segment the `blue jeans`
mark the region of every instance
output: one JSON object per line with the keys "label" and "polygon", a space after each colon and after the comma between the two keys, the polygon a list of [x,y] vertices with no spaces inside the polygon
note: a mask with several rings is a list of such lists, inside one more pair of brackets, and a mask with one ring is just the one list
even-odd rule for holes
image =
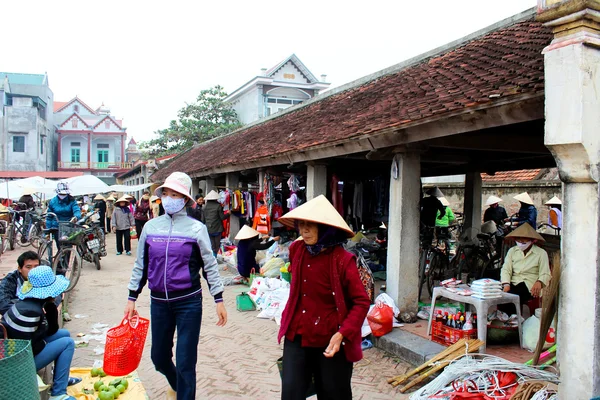
{"label": "blue jeans", "polygon": [[[202,299],[201,294],[193,297],[177,301],[167,302],[151,301],[151,328],[152,338],[151,359],[157,371],[165,375],[172,389],[176,391],[178,400],[196,399],[196,373],[197,353],[202,315]],[[175,330],[177,330],[177,337],[176,356],[177,366],[173,362],[173,342]]]}
{"label": "blue jeans", "polygon": [[75,346],[74,340],[70,336],[69,330],[60,329],[53,335],[49,336],[45,339],[46,345],[43,350],[34,357],[36,370],[40,370],[55,361],[53,384],[51,391],[51,396],[66,394],[71,363],[73,357]]}

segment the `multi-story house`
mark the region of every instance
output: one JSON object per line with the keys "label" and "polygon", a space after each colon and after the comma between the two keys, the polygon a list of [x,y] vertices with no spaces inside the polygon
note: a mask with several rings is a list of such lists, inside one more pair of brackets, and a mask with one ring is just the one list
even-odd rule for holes
{"label": "multi-story house", "polygon": [[259,75],[231,93],[225,100],[230,103],[236,112],[241,123],[248,124],[310,99],[317,95],[319,91],[328,88],[330,84],[325,82],[326,75],[321,75],[321,81],[318,80],[298,58],[295,54],[293,54],[269,70],[263,68]]}
{"label": "multi-story house", "polygon": [[125,153],[127,136],[126,128],[122,127],[122,120],[117,119],[110,114],[110,109],[103,104],[95,110],[76,97],[68,102],[54,102],[54,116],[58,138],[58,170],[83,171],[87,174],[93,174],[110,185],[116,182],[115,176],[132,168],[132,162],[127,162]]}
{"label": "multi-story house", "polygon": [[53,124],[53,93],[49,87],[47,74],[28,74],[0,72],[0,171],[51,171],[56,169],[56,136]]}

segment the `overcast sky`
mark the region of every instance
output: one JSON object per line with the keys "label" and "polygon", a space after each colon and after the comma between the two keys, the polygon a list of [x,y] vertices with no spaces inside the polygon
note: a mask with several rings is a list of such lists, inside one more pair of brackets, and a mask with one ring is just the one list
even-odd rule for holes
{"label": "overcast sky", "polygon": [[258,74],[261,68],[270,68],[294,52],[316,77],[326,73],[333,87],[347,83],[469,34],[536,5],[536,0],[443,0],[419,1],[397,0],[340,1],[336,0],[256,1],[136,1],[4,1],[0,7],[2,32],[0,71],[30,73],[48,73],[50,85],[57,101],[68,101],[76,95],[95,109],[104,101],[117,118],[123,118],[129,134],[139,141],[149,139],[157,129],[166,128],[185,102],[192,102],[201,90],[220,84],[230,93]]}

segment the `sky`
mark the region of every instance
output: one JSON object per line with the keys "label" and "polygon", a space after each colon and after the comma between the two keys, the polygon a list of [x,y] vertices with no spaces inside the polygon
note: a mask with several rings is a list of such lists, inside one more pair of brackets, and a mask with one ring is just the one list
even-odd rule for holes
{"label": "sky", "polygon": [[138,141],[150,140],[156,130],[166,128],[185,104],[194,101],[201,90],[220,84],[229,94],[260,73],[260,68],[271,68],[294,52],[315,76],[326,74],[332,88],[373,73],[472,33],[536,5],[536,0],[442,0],[418,1],[398,0],[340,1],[336,0],[256,1],[252,0],[200,1],[173,1],[106,0],[99,2],[62,0],[58,1],[6,1],[0,6],[1,24],[0,71],[48,74],[55,101],[67,101],[77,96],[94,109],[104,102],[116,118],[123,119],[129,135]]}

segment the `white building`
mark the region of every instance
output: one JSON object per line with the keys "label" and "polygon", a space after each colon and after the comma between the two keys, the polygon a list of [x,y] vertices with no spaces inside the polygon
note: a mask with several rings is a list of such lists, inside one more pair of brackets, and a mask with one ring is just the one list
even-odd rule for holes
{"label": "white building", "polygon": [[53,125],[53,94],[48,85],[48,78],[46,74],[28,74],[0,72],[0,170],[7,171],[44,171],[55,170],[56,162],[56,136]]}
{"label": "white building", "polygon": [[283,110],[294,105],[299,104],[317,95],[319,91],[328,88],[330,84],[325,82],[326,75],[321,75],[321,81],[318,80],[298,58],[295,54],[293,54],[269,70],[263,68],[260,74],[230,94],[224,101],[231,103],[241,123],[246,124],[250,123]]}

